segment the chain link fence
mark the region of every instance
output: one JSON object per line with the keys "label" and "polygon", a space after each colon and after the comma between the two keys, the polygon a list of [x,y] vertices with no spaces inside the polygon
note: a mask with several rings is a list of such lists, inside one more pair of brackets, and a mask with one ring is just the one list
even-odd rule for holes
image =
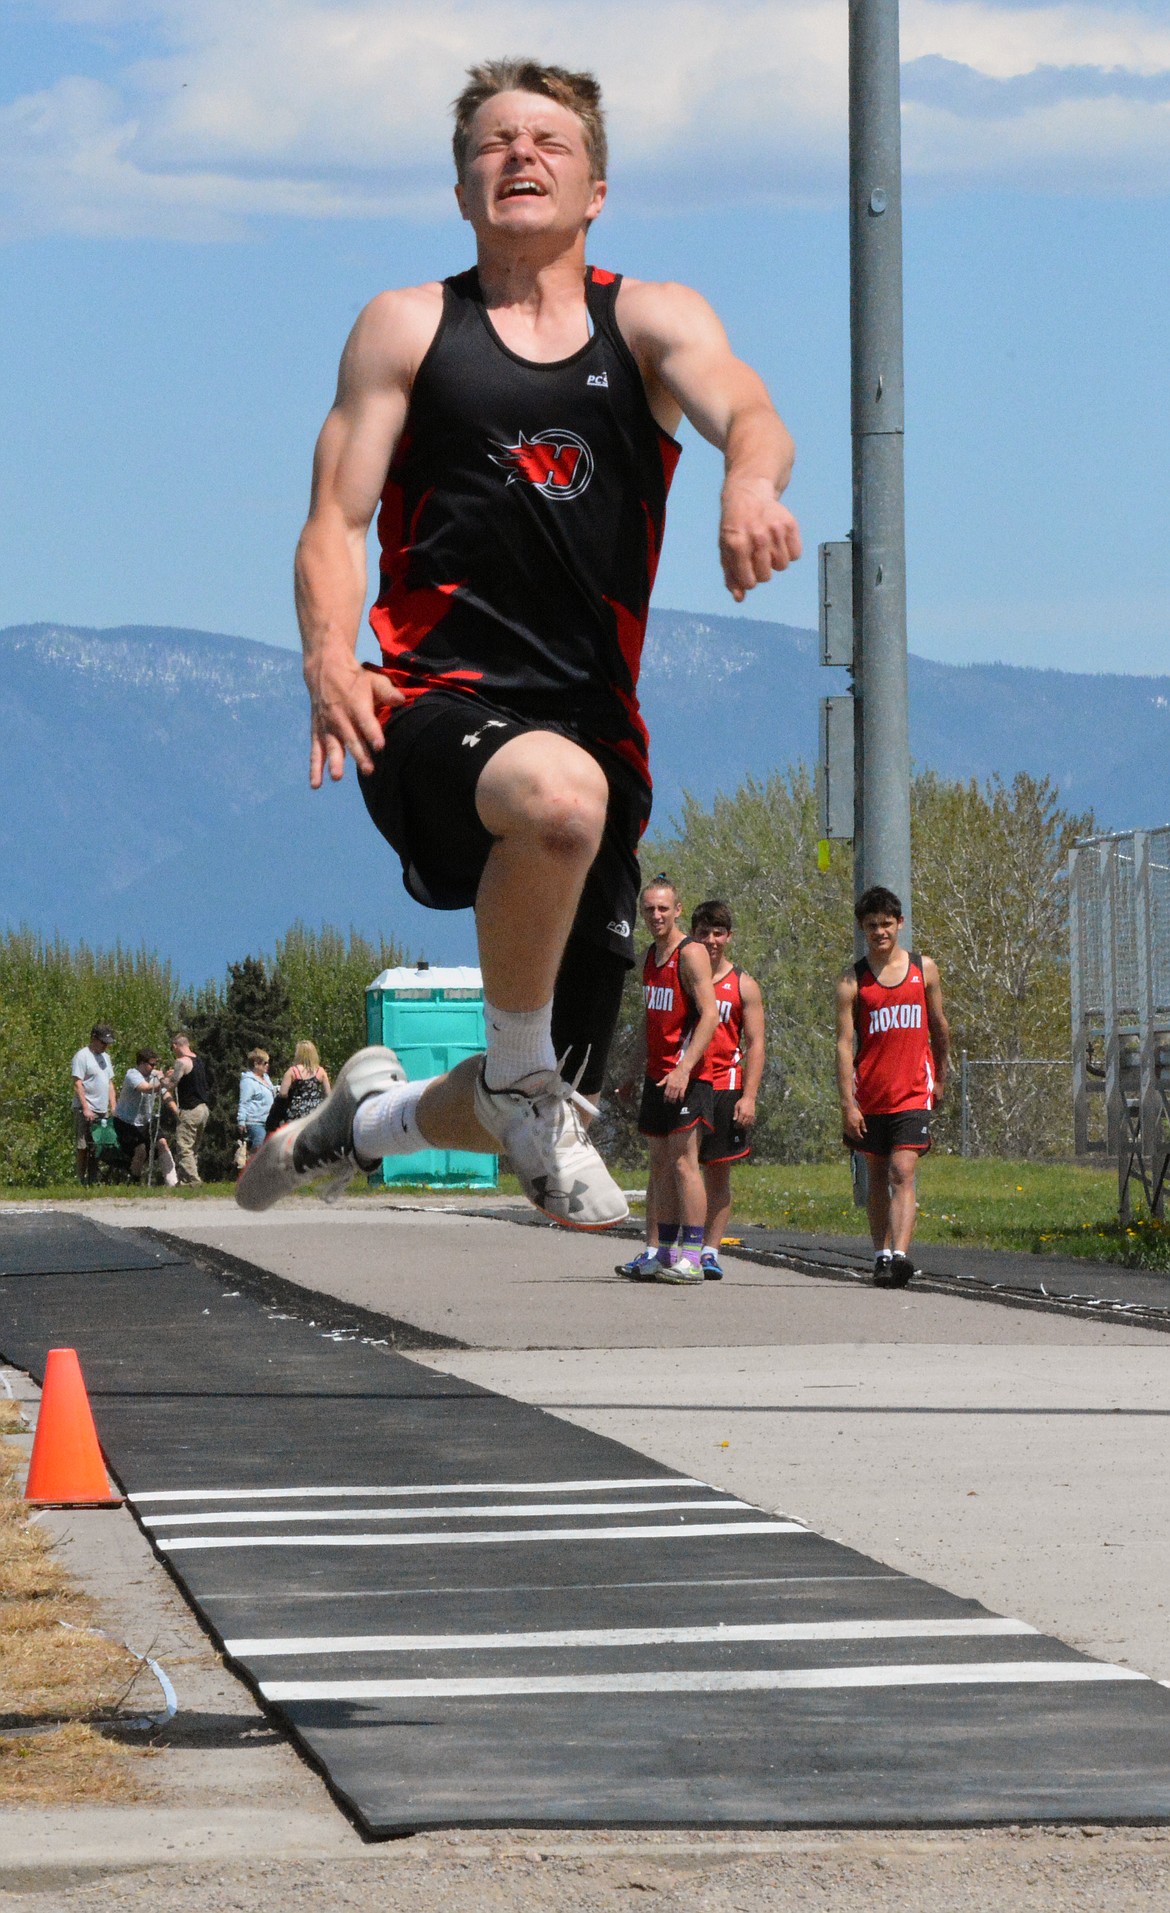
{"label": "chain link fence", "polygon": [[950,1092],[934,1126],[936,1145],[960,1155],[1022,1159],[1069,1158],[1074,1152],[1071,1058],[975,1058],[962,1051],[951,1077]]}

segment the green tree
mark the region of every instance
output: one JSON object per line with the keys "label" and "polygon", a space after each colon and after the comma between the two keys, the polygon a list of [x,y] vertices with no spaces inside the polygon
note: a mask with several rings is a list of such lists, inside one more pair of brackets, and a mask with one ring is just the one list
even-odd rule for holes
{"label": "green tree", "polygon": [[[731,955],[759,981],[765,1006],[767,1058],[755,1144],[761,1157],[797,1161],[821,1158],[837,1143],[838,1117],[833,1074],[833,980],[851,952],[851,862],[847,848],[836,846],[828,872],[818,870],[816,806],[811,778],[800,768],[761,781],[749,780],[732,796],[719,795],[709,811],[688,796],[675,831],[647,841],[640,856],[644,874],[665,871],[680,890],[685,928],[694,905],[708,897],[722,897],[731,904],[736,926]],[[642,1019],[640,964],[628,980],[610,1080],[618,1081],[627,1073]],[[607,1130],[618,1156],[635,1160],[640,1152],[633,1112],[606,1104]]]}
{"label": "green tree", "polygon": [[186,1024],[197,1052],[204,1058],[211,1080],[210,1114],[200,1153],[200,1172],[206,1181],[230,1178],[237,1135],[236,1117],[240,1075],[247,1067],[248,1052],[257,1046],[269,1050],[272,1076],[277,1080],[292,1059],[293,1038],[287,989],[280,975],[261,958],[247,957],[230,965],[223,993],[209,985],[184,1007]]}
{"label": "green tree", "polygon": [[293,1040],[306,1038],[314,1042],[332,1079],[348,1057],[367,1043],[365,989],[383,969],[402,965],[406,957],[395,943],[384,940],[374,945],[351,928],[348,939],[328,925],[316,932],[297,922],[277,944],[275,972],[286,992]]}
{"label": "green tree", "polygon": [[[834,845],[829,871],[817,869],[815,801],[810,777],[799,768],[718,798],[708,810],[688,798],[674,831],[648,840],[642,853],[642,872],[666,871],[681,890],[685,924],[694,905],[708,895],[726,898],[737,919],[732,955],[758,979],[764,997],[768,1052],[755,1145],[761,1158],[794,1161],[830,1157],[840,1146],[835,1080],[834,982],[853,953],[852,861],[848,846]],[[1069,1000],[1065,866],[1069,845],[1094,829],[1093,818],[1062,810],[1052,784],[1020,774],[1011,782],[957,783],[926,772],[912,786],[915,940],[939,962],[955,1046],[979,1057],[1061,1057],[1068,1053]],[[1012,1154],[1067,1146],[1069,1095],[1068,1074],[1015,1067],[982,1074],[981,1147]],[[612,1084],[628,1073],[643,1019],[639,966],[628,980],[610,1074]],[[621,1161],[641,1160],[633,1113],[607,1098],[600,1138]],[[937,1134],[944,1147],[958,1143],[958,1093],[950,1097]]]}
{"label": "green tree", "polygon": [[[1067,855],[1074,841],[1095,831],[1093,813],[1072,813],[1061,807],[1053,784],[1019,773],[1009,785],[995,776],[985,784],[949,782],[930,772],[914,779],[912,798],[915,887],[915,938],[939,963],[956,1059],[964,1047],[972,1057],[1004,1059],[1005,1066],[973,1072],[980,1149],[1006,1155],[1072,1146],[1068,1073],[1010,1066],[1012,1058],[1065,1058],[1070,1044]],[[944,1140],[957,1145],[959,1114],[957,1076],[939,1131]]]}

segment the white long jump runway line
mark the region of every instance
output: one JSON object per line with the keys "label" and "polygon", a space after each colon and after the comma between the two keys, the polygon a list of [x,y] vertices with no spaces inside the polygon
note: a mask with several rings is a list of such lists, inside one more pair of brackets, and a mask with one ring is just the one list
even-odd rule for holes
{"label": "white long jump runway line", "polygon": [[270,1548],[324,1548],[466,1546],[577,1541],[653,1539],[686,1540],[726,1535],[777,1534],[807,1535],[811,1532],[798,1523],[776,1520],[717,1523],[681,1522],[677,1525],[643,1525],[619,1527],[525,1529],[510,1531],[487,1530],[476,1533],[421,1532],[416,1534],[349,1534],[158,1538],[159,1550],[174,1554],[181,1551]]}
{"label": "white long jump runway line", "polygon": [[597,1514],[607,1516],[676,1510],[719,1512],[755,1512],[753,1505],[734,1498],[707,1498],[700,1500],[556,1503],[528,1503],[512,1506],[484,1504],[414,1507],[403,1509],[352,1509],[299,1511],[236,1511],[177,1515],[142,1515],[143,1525],[153,1530],[183,1526],[224,1525],[235,1523],[307,1523],[326,1519],[337,1522],[362,1520],[401,1521],[428,1519],[468,1519],[501,1518],[518,1519],[549,1515]]}
{"label": "white long jump runway line", "polygon": [[844,1640],[944,1638],[982,1636],[1036,1635],[1038,1630],[1026,1622],[998,1617],[986,1619],[865,1620],[842,1622],[740,1624],[647,1628],[575,1629],[507,1633],[420,1635],[408,1634],[226,1639],[224,1649],[235,1657],[320,1656],[359,1654],[600,1648],[711,1643],[840,1641]]}
{"label": "white long jump runway line", "polygon": [[1021,1684],[1033,1685],[1142,1681],[1154,1686],[1148,1677],[1134,1669],[1104,1663],[1055,1661],[915,1665],[697,1672],[693,1671],[401,1680],[301,1681],[260,1683],[260,1692],[268,1701],[329,1702],[389,1699],[401,1701],[563,1695],[698,1693]]}
{"label": "white long jump runway line", "polygon": [[362,1497],[437,1497],[447,1495],[543,1495],[596,1492],[628,1492],[638,1489],[654,1489],[659,1491],[708,1489],[712,1493],[720,1492],[696,1478],[660,1475],[653,1477],[559,1480],[528,1482],[449,1483],[405,1486],[309,1486],[225,1489],[185,1489],[137,1492],[127,1498],[136,1506],[146,1502],[164,1503]]}

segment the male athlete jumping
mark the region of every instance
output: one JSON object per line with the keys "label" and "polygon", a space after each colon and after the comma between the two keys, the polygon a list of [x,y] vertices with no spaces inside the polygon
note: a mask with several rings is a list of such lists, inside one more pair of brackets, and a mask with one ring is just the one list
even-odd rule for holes
{"label": "male athlete jumping", "polygon": [[874,1281],[877,1286],[904,1287],[916,1272],[908,1253],[916,1215],[916,1173],[918,1157],[930,1149],[930,1110],[941,1101],[946,1081],[950,1041],[937,966],[930,957],[901,949],[898,936],[904,921],[899,897],[883,886],[873,886],[861,895],[854,911],[865,939],[867,955],[844,971],[837,988],[837,1069],[844,1143],[869,1158],[867,1208],[875,1254]]}
{"label": "male athlete jumping", "polygon": [[[476,239],[477,266],[448,280],[381,293],[361,314],[343,352],[337,394],[317,445],[311,510],[297,553],[297,602],[311,710],[310,784],[340,778],[351,754],[372,819],[398,853],[409,893],[435,908],[475,907],[485,998],[487,1053],[427,1082],[407,1082],[391,1050],[364,1049],[345,1065],[326,1104],[265,1143],[237,1183],[237,1200],[257,1210],[323,1176],[336,1186],[385,1155],[433,1146],[504,1151],[533,1203],[565,1225],[601,1229],[624,1219],[627,1204],[585,1134],[617,1018],[638,893],[636,846],[651,808],[646,734],[637,703],[638,667],[682,415],[725,454],[719,545],[725,582],[736,601],[800,555],[798,525],[779,499],[792,470],[792,443],[757,374],[732,354],[720,323],[702,297],[681,286],[638,282],[585,264],[586,232],[605,204],[606,147],[599,88],[592,76],[512,59],[475,67],[455,107],[456,200]],[[376,509],[382,550],[380,588],[369,618],[383,650],[382,669],[359,666],[355,652],[366,586],[365,535]]]}

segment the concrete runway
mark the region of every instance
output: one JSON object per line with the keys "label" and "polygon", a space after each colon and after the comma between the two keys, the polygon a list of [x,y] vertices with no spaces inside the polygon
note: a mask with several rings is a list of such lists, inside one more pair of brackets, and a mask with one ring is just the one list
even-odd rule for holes
{"label": "concrete runway", "polygon": [[85,1208],[105,1223],[156,1227],[234,1255],[304,1286],[406,1321],[466,1347],[416,1353],[411,1359],[546,1408],[767,1508],[783,1508],[828,1536],[1040,1628],[1091,1654],[1170,1680],[1170,1628],[1165,1581],[1170,1435],[1170,1346],[1158,1333],[945,1296],[861,1289],[726,1258],[727,1280],[692,1290],[620,1282],[611,1271],[625,1244],[468,1216],[451,1207],[369,1197],[327,1210],[299,1201],[257,1218],[221,1202],[102,1202]]}

